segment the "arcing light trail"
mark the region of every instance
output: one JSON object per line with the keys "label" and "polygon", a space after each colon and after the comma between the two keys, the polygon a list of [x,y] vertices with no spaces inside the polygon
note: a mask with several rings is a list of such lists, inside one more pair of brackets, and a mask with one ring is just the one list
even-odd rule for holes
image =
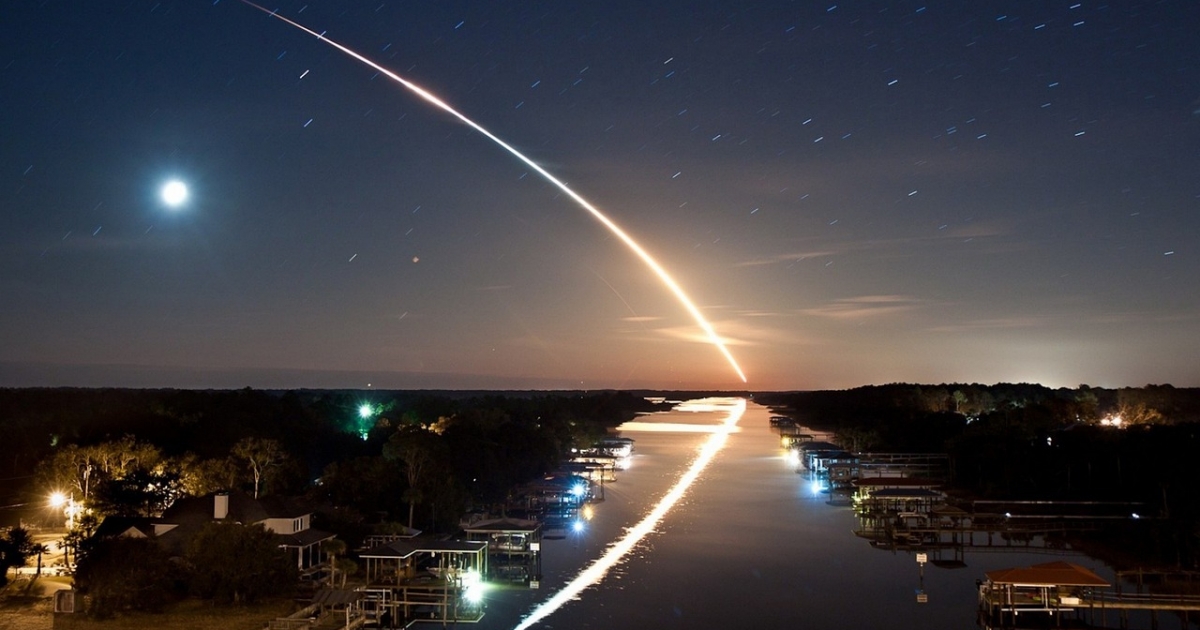
{"label": "arcing light trail", "polygon": [[523,162],[566,194],[591,214],[623,242],[652,270],[674,295],[705,333],[710,341],[721,353],[743,382],[747,381],[746,376],[724,343],[703,315],[672,277],[631,237],[597,208],[535,162],[428,91],[394,73],[362,55],[298,23],[280,15],[248,0],[240,1],[311,35],[395,81],[433,105],[445,111],[485,136]]}
{"label": "arcing light trail", "polygon": [[568,602],[576,599],[583,590],[601,581],[612,567],[624,558],[647,534],[651,533],[666,514],[686,492],[725,444],[746,409],[746,400],[740,399],[728,407],[730,413],[723,424],[710,428],[714,432],[705,442],[696,458],[676,483],[638,524],[627,531],[624,537],[612,544],[603,555],[582,571],[551,598],[542,603],[516,626],[514,630],[526,630],[554,612]]}

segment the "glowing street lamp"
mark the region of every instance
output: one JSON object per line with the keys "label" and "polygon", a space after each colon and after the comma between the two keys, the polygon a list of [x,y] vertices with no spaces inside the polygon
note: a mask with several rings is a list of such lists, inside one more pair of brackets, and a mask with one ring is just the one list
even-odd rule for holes
{"label": "glowing street lamp", "polygon": [[48,499],[50,507],[63,510],[66,519],[66,525],[68,529],[73,529],[75,524],[76,517],[82,512],[82,506],[74,501],[73,496],[65,493],[56,491],[51,494]]}

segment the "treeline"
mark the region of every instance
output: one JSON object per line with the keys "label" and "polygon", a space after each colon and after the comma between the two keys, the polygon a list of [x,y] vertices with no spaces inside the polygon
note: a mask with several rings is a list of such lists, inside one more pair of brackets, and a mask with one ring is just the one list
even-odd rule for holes
{"label": "treeline", "polygon": [[[1131,504],[1129,521],[1116,521],[1092,539],[1110,541],[1101,552],[1119,562],[1117,550],[1140,562],[1159,563],[1188,568],[1200,568],[1200,469],[1193,464],[1200,449],[1200,390],[1166,385],[1113,389],[1087,387],[1053,389],[1030,384],[966,385],[933,385],[894,384],[845,390],[759,395],[755,398],[811,428],[832,432],[843,447],[857,451],[944,452],[950,457],[950,491],[969,499],[1091,501]],[[1144,518],[1132,520],[1134,509]]]}
{"label": "treeline", "polygon": [[363,523],[396,521],[427,529],[451,528],[466,508],[501,503],[509,489],[555,468],[574,447],[589,445],[609,430],[640,412],[658,409],[642,397],[624,392],[482,395],[423,392],[347,391],[9,389],[0,391],[0,433],[6,442],[0,476],[6,480],[7,502],[45,512],[50,492],[67,493],[75,506],[99,519],[107,515],[154,516],[177,497],[235,488],[255,494],[303,495],[328,512],[325,528],[363,528]]}

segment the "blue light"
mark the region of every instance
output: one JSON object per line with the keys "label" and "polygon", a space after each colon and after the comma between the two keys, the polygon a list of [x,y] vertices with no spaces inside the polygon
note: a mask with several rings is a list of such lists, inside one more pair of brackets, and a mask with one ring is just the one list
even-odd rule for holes
{"label": "blue light", "polygon": [[584,530],[584,525],[583,521],[577,520],[572,523],[572,528],[574,532],[579,533]]}

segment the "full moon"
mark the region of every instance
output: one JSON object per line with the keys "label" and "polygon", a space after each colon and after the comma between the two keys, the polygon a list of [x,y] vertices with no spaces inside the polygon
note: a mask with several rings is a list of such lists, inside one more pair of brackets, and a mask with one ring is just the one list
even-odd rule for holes
{"label": "full moon", "polygon": [[160,194],[164,203],[171,207],[179,207],[188,199],[188,191],[187,187],[183,182],[176,180],[168,181],[161,189]]}

